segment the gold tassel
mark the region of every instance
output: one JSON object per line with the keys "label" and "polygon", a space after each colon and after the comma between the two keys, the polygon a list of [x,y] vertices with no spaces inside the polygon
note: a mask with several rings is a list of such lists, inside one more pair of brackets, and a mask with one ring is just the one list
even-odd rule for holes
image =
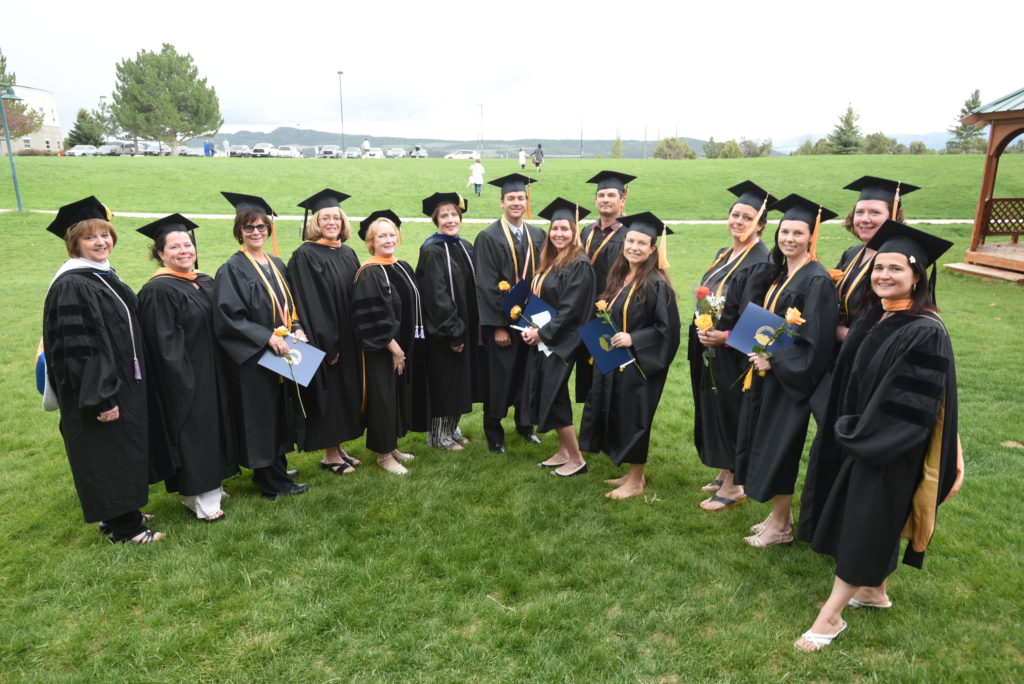
{"label": "gold tassel", "polygon": [[819,206],[812,236],[811,237],[810,253],[812,261],[817,261],[817,254],[816,249],[820,230],[822,207]]}
{"label": "gold tassel", "polygon": [[579,207],[578,203],[575,207],[575,220],[574,224],[575,230],[574,244],[577,246],[582,246],[582,241],[580,236],[579,221]]}
{"label": "gold tassel", "polygon": [[659,252],[658,259],[658,268],[663,271],[668,269],[670,265],[667,259],[665,239],[667,235],[667,226],[663,225],[663,231],[661,235],[660,244],[658,247]]}
{"label": "gold tassel", "polygon": [[525,218],[528,220],[532,218],[531,209],[531,200],[532,192],[529,184],[526,185],[527,199],[527,205],[525,214]]}
{"label": "gold tassel", "polygon": [[761,206],[757,212],[751,226],[741,237],[741,242],[746,242],[750,237],[752,233],[756,231],[760,221],[766,210],[768,197],[767,194]]}
{"label": "gold tassel", "polygon": [[891,220],[896,221],[900,203],[901,196],[900,193],[900,188],[901,184],[898,180],[896,191],[894,198],[893,206],[892,211]]}
{"label": "gold tassel", "polygon": [[278,257],[279,253],[278,243],[276,227],[276,223],[275,219],[271,216],[271,228],[270,226],[272,241],[272,252],[273,256]]}
{"label": "gold tassel", "polygon": [[745,392],[751,388],[754,366],[752,363],[749,366],[744,378],[742,386],[742,391]]}

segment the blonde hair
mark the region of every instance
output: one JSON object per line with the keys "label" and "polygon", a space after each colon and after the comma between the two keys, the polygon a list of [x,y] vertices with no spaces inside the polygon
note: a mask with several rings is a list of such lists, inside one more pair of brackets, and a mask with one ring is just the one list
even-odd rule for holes
{"label": "blonde hair", "polygon": [[373,244],[380,226],[383,223],[389,224],[395,229],[398,243],[403,242],[402,233],[399,226],[395,224],[392,220],[386,217],[379,217],[371,223],[366,232],[364,240],[371,255],[375,255]]}
{"label": "blonde hair", "polygon": [[[321,209],[312,213],[307,217],[303,232],[305,241],[313,241],[323,238],[323,231],[319,224],[319,215],[325,209]],[[349,218],[342,208],[338,206],[338,210],[340,211],[342,228],[339,237],[342,242],[346,242],[351,236],[351,231]]]}
{"label": "blonde hair", "polygon": [[103,219],[95,218],[80,221],[72,225],[67,231],[64,238],[67,251],[70,257],[75,258],[82,256],[78,251],[78,241],[82,238],[104,231],[109,233],[113,242],[112,246],[116,246],[117,240],[117,234],[115,229],[111,223]]}

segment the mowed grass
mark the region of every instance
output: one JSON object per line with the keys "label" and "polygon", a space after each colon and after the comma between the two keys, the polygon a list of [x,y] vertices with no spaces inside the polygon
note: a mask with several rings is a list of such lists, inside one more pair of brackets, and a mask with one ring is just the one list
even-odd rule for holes
{"label": "mowed grass", "polygon": [[[603,455],[590,455],[591,474],[561,481],[534,466],[557,448],[553,432],[536,448],[510,436],[508,455],[494,456],[485,449],[478,409],[462,423],[473,444],[463,453],[434,452],[415,434],[400,444],[418,456],[405,478],[378,470],[360,440],[347,445],[366,464],[352,476],[338,477],[317,468],[318,454],[296,454],[290,461],[313,486],[306,496],[269,503],[261,500],[246,475],[227,481],[226,523],[203,526],[158,484],[147,509],[168,538],[151,547],[110,546],[92,525],[83,524],[54,415],[41,412],[31,369],[46,286],[64,256],[62,243],[44,231],[49,216],[3,214],[0,260],[8,277],[0,301],[8,319],[0,335],[0,383],[8,406],[0,415],[0,498],[0,671],[5,681],[780,681],[1019,681],[1024,674],[1022,533],[1017,493],[1024,455],[1021,421],[1018,336],[1024,325],[1024,291],[1017,287],[940,273],[939,300],[956,349],[967,480],[962,493],[940,510],[939,526],[923,571],[901,567],[892,579],[893,611],[848,611],[849,631],[829,649],[809,656],[791,648],[831,588],[833,563],[801,544],[755,551],[741,542],[749,526],[767,515],[766,506],[753,503],[713,516],[696,507],[713,472],[700,465],[692,446],[692,408],[684,346],[678,355],[655,422],[647,499],[609,502],[602,480],[620,474]],[[165,194],[139,195],[105,172],[60,182],[62,194],[34,198],[29,206],[50,207],[92,192],[123,210],[218,212],[227,208],[216,189],[251,190],[293,204],[310,188],[351,186],[324,177],[294,178],[302,168],[352,168],[345,162],[234,160],[253,182],[225,187],[182,175],[188,161],[204,172],[220,160],[43,160],[63,171],[65,163],[119,162],[168,171]],[[708,203],[708,218],[723,219],[729,203],[721,188],[745,178],[764,178],[756,159],[675,193],[648,189],[675,166],[661,162],[588,162],[562,181],[565,195],[583,200],[590,191],[576,181],[605,166],[640,172],[629,208],[691,218],[687,197]],[[685,321],[690,290],[726,236],[722,225],[682,225],[670,240],[671,272]],[[419,198],[445,186],[431,173],[453,162],[410,160],[378,195],[412,216]],[[121,218],[113,263],[136,290],[153,270],[135,219]],[[893,176],[891,169],[835,166],[831,157],[818,174],[810,165],[797,182],[764,182],[770,188],[816,196],[806,179],[836,187],[864,173]],[[200,221],[201,269],[212,272],[234,249],[228,221]],[[840,227],[827,226],[819,248],[829,266],[853,240]],[[972,174],[966,198],[945,197],[955,209],[934,209],[943,217],[971,214],[979,181]],[[932,227],[957,242],[945,260],[959,260],[971,233],[968,225]],[[413,262],[427,226],[413,225],[398,255]],[[297,244],[298,223],[281,221],[283,257]],[[854,195],[837,191],[835,209],[847,210]],[[942,191],[919,192],[922,209]],[[541,174],[546,182],[556,177],[557,159]],[[481,227],[472,223],[464,228],[470,240]]]}

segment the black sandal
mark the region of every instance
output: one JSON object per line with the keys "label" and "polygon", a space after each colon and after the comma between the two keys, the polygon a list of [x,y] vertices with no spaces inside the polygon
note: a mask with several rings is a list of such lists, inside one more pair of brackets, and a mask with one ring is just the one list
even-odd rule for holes
{"label": "black sandal", "polygon": [[220,522],[226,520],[226,513],[222,510],[212,516],[205,518],[199,518],[200,522],[207,523],[215,523]]}
{"label": "black sandal", "polygon": [[128,543],[141,545],[154,543],[159,540],[155,536],[157,532],[153,530],[146,528],[142,534],[141,539],[136,539],[139,535],[134,535],[130,537],[122,537],[112,532],[107,534],[108,539],[113,543],[117,544],[119,543],[124,544]]}
{"label": "black sandal", "polygon": [[346,453],[341,453],[341,457],[343,461],[354,468],[355,467],[362,464],[360,460],[350,456]]}
{"label": "black sandal", "polygon": [[323,469],[328,470],[337,475],[346,475],[355,472],[355,467],[347,461],[339,463],[326,463],[321,461],[319,466]]}
{"label": "black sandal", "polygon": [[[149,523],[155,516],[152,514],[148,514],[142,513],[142,524],[145,525]],[[100,522],[98,526],[100,532],[104,534],[108,534],[108,525],[104,522]]]}

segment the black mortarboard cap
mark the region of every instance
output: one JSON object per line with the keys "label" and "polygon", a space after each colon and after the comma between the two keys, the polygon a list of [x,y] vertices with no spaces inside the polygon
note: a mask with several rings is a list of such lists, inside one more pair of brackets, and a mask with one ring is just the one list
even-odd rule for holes
{"label": "black mortarboard cap", "polygon": [[379,218],[386,218],[392,221],[396,227],[401,227],[401,219],[390,209],[376,210],[360,222],[360,228],[358,232],[359,238],[365,241],[366,235],[371,224]]}
{"label": "black mortarboard cap", "polygon": [[554,200],[538,213],[539,216],[551,222],[558,220],[567,220],[571,222],[576,222],[578,218],[582,219],[591,212],[581,207],[576,203],[560,197]]}
{"label": "black mortarboard cap", "polygon": [[177,231],[188,232],[190,233],[199,226],[185,217],[176,213],[164,217],[137,229],[138,232],[155,241],[163,234]]}
{"label": "black mortarboard cap", "polygon": [[299,203],[298,206],[303,208],[312,214],[325,208],[334,207],[338,207],[341,203],[352,196],[342,192],[330,189],[324,189]]}
{"label": "black mortarboard cap", "polygon": [[782,220],[798,220],[807,223],[813,232],[820,206],[822,222],[835,218],[837,214],[822,206],[797,194],[790,194],[769,208],[783,212]]}
{"label": "black mortarboard cap", "polygon": [[767,203],[766,212],[772,209],[773,205],[777,203],[778,199],[765,190],[748,179],[727,189],[737,197],[736,203],[741,203],[759,210],[767,196]]}
{"label": "black mortarboard cap", "polygon": [[624,216],[618,218],[619,222],[623,224],[627,231],[637,231],[649,236],[652,240],[656,240],[661,236],[663,232],[667,235],[673,234],[673,231],[664,224],[660,219],[650,212],[643,212],[641,213]]}
{"label": "black mortarboard cap", "polygon": [[893,180],[870,176],[864,176],[844,186],[844,189],[852,190],[860,192],[859,200],[882,200],[892,205],[898,188],[901,197],[919,189],[921,187]]}
{"label": "black mortarboard cap", "polygon": [[269,216],[276,216],[276,213],[264,199],[258,196],[236,193],[222,191],[221,193],[235,208],[236,214],[241,211],[246,210],[255,210],[263,213]]}
{"label": "black mortarboard cap", "polygon": [[110,221],[113,217],[107,208],[94,196],[90,196],[60,207],[56,217],[47,228],[48,231],[63,239],[67,231],[75,224],[84,220],[97,218]]}
{"label": "black mortarboard cap", "polygon": [[626,185],[638,177],[615,171],[603,170],[587,181],[587,183],[593,183],[597,184],[597,190],[608,189],[616,189],[625,194]]}
{"label": "black mortarboard cap", "polygon": [[867,245],[867,249],[873,249],[878,253],[897,253],[904,254],[910,261],[920,263],[924,269],[932,264],[954,244],[950,241],[936,236],[895,221],[889,220],[881,226]]}
{"label": "black mortarboard cap", "polygon": [[432,216],[437,207],[444,204],[451,204],[457,206],[464,214],[468,209],[468,201],[463,197],[457,193],[442,193],[437,192],[422,200],[422,211],[425,216]]}
{"label": "black mortarboard cap", "polygon": [[526,190],[526,186],[536,181],[520,173],[514,173],[489,181],[490,184],[500,188],[502,197],[509,192],[520,192]]}

